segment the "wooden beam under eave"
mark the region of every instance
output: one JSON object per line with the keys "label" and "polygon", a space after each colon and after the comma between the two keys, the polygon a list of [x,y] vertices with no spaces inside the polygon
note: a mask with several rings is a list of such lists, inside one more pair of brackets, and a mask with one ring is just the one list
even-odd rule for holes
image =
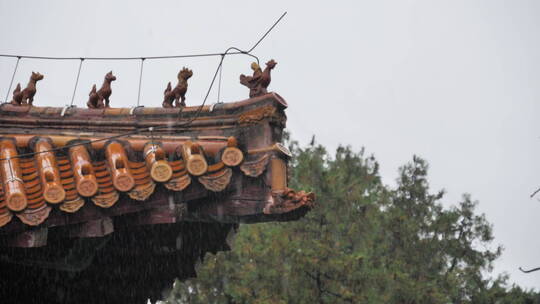
{"label": "wooden beam under eave", "polygon": [[93,237],[101,237],[105,236],[114,232],[114,226],[113,221],[111,217],[104,217],[99,219],[89,221],[79,224],[70,227],[69,233],[68,233],[70,237],[90,238]]}
{"label": "wooden beam under eave", "polygon": [[173,204],[168,206],[164,206],[140,212],[134,215],[129,215],[126,217],[132,217],[133,223],[135,225],[144,225],[167,224],[172,224],[182,222],[187,213],[187,204]]}
{"label": "wooden beam under eave", "polygon": [[48,232],[48,228],[38,228],[7,236],[3,237],[1,243],[4,243],[4,246],[12,247],[27,248],[31,248],[42,247],[47,245]]}

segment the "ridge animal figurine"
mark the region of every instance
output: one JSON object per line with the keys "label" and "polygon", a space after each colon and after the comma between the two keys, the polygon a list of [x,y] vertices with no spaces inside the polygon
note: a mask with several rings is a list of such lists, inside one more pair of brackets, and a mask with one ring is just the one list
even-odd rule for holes
{"label": "ridge animal figurine", "polygon": [[97,95],[96,85],[94,84],[89,94],[89,98],[87,104],[88,108],[94,109],[95,108],[104,108],[103,100],[100,100],[100,98],[98,94]]}
{"label": "ridge animal figurine", "polygon": [[116,76],[113,75],[111,70],[110,72],[105,75],[104,81],[101,87],[97,92],[97,93],[99,97],[99,102],[103,103],[103,100],[105,100],[105,107],[109,108],[109,98],[112,93],[111,84],[111,82],[116,80]]}
{"label": "ridge animal figurine", "polygon": [[271,70],[278,64],[273,59],[265,63],[267,64],[263,72],[260,67],[257,63],[253,62],[251,65],[251,69],[253,70],[253,76],[240,75],[240,83],[250,89],[249,97],[251,98],[263,95],[267,93],[267,88],[271,81]]}
{"label": "ridge animal figurine", "polygon": [[171,82],[168,82],[168,84],[164,92],[164,99],[162,105],[165,108],[170,108],[174,107],[173,104],[174,99],[175,101],[175,95],[173,91],[172,92]]}
{"label": "ridge animal figurine", "polygon": [[185,67],[183,67],[183,69],[179,72],[177,76],[178,80],[178,83],[172,91],[173,94],[174,92],[175,103],[175,107],[186,106],[185,101],[185,95],[187,91],[188,87],[188,82],[187,82],[190,77],[192,77],[193,73],[192,71]]}
{"label": "ridge animal figurine", "polygon": [[22,105],[27,104],[32,105],[33,101],[33,97],[35,96],[36,92],[36,86],[37,82],[43,79],[45,76],[39,73],[32,72],[31,76],[26,88],[21,91],[20,83],[17,84],[17,86],[13,92],[13,99],[10,104],[18,105]]}
{"label": "ridge animal figurine", "polygon": [[20,83],[19,82],[13,92],[13,98],[11,102],[12,105],[21,105],[22,101],[22,99],[23,95],[22,95]]}
{"label": "ridge animal figurine", "polygon": [[109,108],[109,98],[112,93],[111,82],[116,80],[116,76],[112,75],[112,70],[105,75],[103,84],[100,89],[96,92],[96,85],[94,84],[89,94],[89,99],[87,103],[88,108],[97,109],[106,107]]}

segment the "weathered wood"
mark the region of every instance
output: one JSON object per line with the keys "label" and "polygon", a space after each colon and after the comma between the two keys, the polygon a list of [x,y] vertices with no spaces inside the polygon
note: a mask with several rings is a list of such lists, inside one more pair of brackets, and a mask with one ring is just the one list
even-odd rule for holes
{"label": "weathered wood", "polygon": [[94,220],[84,222],[70,227],[69,234],[70,237],[79,237],[84,238],[97,237],[101,237],[105,236],[114,232],[114,226],[113,221],[111,217],[101,217],[101,218]]}
{"label": "weathered wood", "polygon": [[271,166],[272,186],[272,191],[284,191],[287,186],[287,165],[284,160],[278,157],[275,157],[271,159],[270,166]]}
{"label": "weathered wood", "polygon": [[[162,291],[166,288],[177,278],[181,280],[195,276],[195,266],[206,253],[228,250],[227,237],[237,226],[233,224],[203,223],[184,223],[130,226],[128,230],[118,228],[113,234],[99,238],[84,238],[68,241],[64,238],[49,238],[49,246],[25,251],[24,257],[19,253],[27,249],[7,248],[0,248],[0,267],[2,274],[0,281],[0,297],[4,303],[147,303],[149,298],[153,303],[162,298]],[[12,292],[21,288],[21,281],[32,288],[27,292]]]}
{"label": "weathered wood", "polygon": [[47,245],[48,233],[48,228],[38,228],[7,236],[4,236],[2,241],[6,246],[11,247],[31,248],[42,247]]}
{"label": "weathered wood", "polygon": [[129,215],[126,217],[132,217],[131,220],[135,225],[143,225],[166,224],[172,224],[180,222],[184,220],[187,215],[187,204],[177,204],[173,203],[174,199],[170,196],[168,205],[155,208],[137,213],[134,215]]}

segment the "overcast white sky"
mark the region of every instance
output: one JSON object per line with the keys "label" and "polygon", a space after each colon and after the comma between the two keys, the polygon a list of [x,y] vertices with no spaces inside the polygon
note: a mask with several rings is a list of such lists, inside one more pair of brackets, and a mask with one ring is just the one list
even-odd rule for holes
{"label": "overcast white sky", "polygon": [[[392,185],[398,168],[417,154],[428,160],[431,165],[430,179],[434,190],[443,188],[449,191],[444,204],[458,203],[462,193],[469,193],[480,202],[479,209],[494,226],[496,241],[506,247],[503,256],[496,264],[495,273],[510,272],[512,281],[524,287],[540,288],[540,273],[522,274],[516,268],[540,267],[540,222],[540,201],[528,197],[540,184],[540,105],[540,1],[468,0],[436,1],[214,1],[0,1],[0,53],[54,56],[149,56],[222,51],[231,45],[248,49],[283,11],[289,12],[284,20],[254,52],[264,61],[273,58],[278,62],[270,89],[279,93],[289,102],[288,127],[295,138],[306,144],[314,133],[318,142],[334,150],[341,143],[359,150],[363,146],[379,160],[384,181]],[[201,103],[219,58],[146,61],[144,70],[141,103],[147,106],[160,106],[167,81],[175,82],[177,70],[185,65],[194,70],[187,96],[188,106]],[[42,106],[62,106],[70,102],[79,62],[22,60],[15,81],[25,84],[32,69],[46,75],[39,84],[34,104]],[[113,84],[112,107],[129,106],[136,104],[139,62],[84,62],[75,104],[84,107],[92,84],[100,84],[105,73],[112,69],[118,80]],[[248,91],[238,83],[238,74],[249,73],[250,57],[232,56],[224,60],[222,101],[234,101],[246,98]],[[4,100],[15,63],[14,59],[0,58],[0,99]],[[209,101],[216,101],[215,91]]]}

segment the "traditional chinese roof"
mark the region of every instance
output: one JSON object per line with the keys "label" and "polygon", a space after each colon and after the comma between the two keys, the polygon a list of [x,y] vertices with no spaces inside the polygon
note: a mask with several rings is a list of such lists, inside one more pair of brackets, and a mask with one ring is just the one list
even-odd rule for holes
{"label": "traditional chinese roof", "polygon": [[[161,107],[110,108],[111,84],[116,78],[111,72],[107,73],[99,90],[93,85],[85,109],[74,107],[42,107],[42,101],[34,102],[37,82],[45,76],[33,72],[26,88],[16,85],[11,103],[0,105],[0,280],[0,299],[4,302],[25,302],[101,303],[105,299],[112,303],[146,303],[149,297],[154,300],[161,298],[161,291],[176,278],[183,279],[195,276],[195,265],[209,252],[229,250],[228,240],[241,223],[296,220],[313,206],[314,194],[288,189],[288,162],[291,154],[281,143],[287,104],[278,94],[266,92],[276,61],[269,60],[264,70],[254,62],[252,76],[240,75],[240,82],[250,89],[249,99],[237,102],[187,107],[185,97],[192,71],[186,68],[179,71],[176,87],[168,83]],[[28,283],[32,285],[31,292],[14,292]]]}
{"label": "traditional chinese roof", "polygon": [[270,93],[265,95],[238,102],[217,104],[203,107],[157,108],[144,107],[91,109],[44,107],[4,104],[0,108],[0,174],[3,184],[0,188],[0,234],[22,233],[27,230],[24,226],[52,227],[63,226],[76,227],[77,234],[98,233],[92,230],[81,232],[80,225],[90,225],[98,220],[103,229],[103,221],[121,217],[133,225],[201,220],[228,223],[294,219],[304,213],[312,205],[312,194],[294,192],[286,187],[288,150],[279,144],[286,119],[284,111],[288,104],[278,94]]}

